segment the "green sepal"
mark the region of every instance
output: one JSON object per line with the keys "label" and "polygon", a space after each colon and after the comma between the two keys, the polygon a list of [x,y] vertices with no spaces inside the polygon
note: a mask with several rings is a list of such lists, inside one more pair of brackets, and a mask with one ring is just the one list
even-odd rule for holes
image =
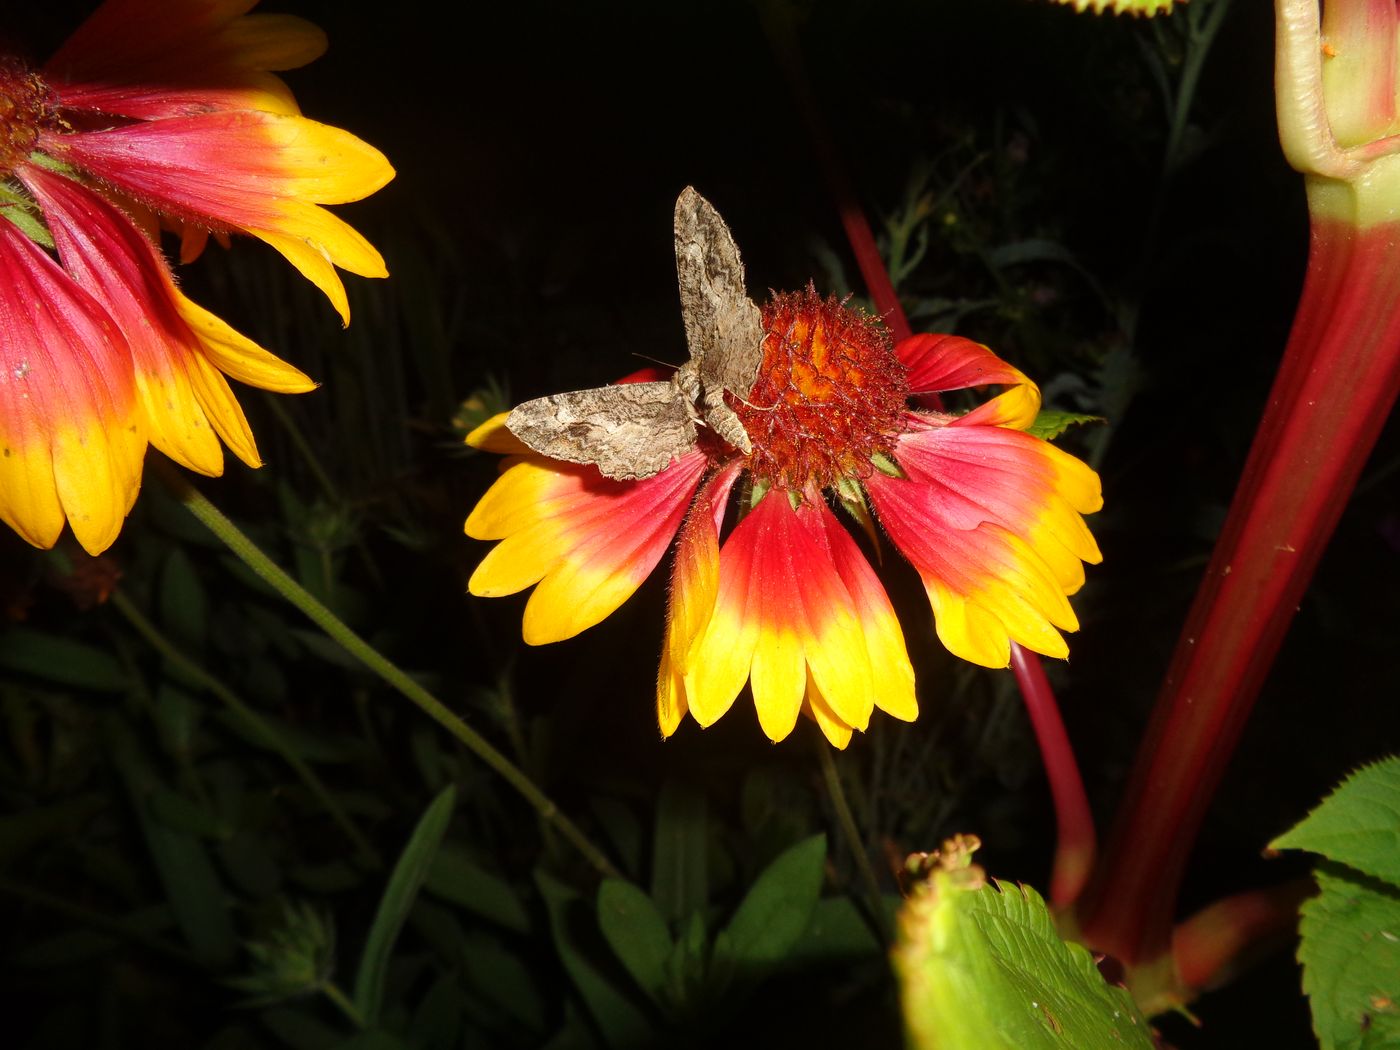
{"label": "green sepal", "polygon": [[875,551],[877,562],[882,560],[878,531],[863,488],[855,478],[843,477],[837,483],[835,491],[841,505],[860,526]]}
{"label": "green sepal", "polygon": [[890,457],[879,451],[871,455],[871,462],[881,473],[894,478],[903,479],[907,477],[897,463]]}
{"label": "green sepal", "polygon": [[11,183],[3,181],[0,185],[0,213],[21,231],[26,237],[48,249],[54,249],[55,245],[51,234],[35,209],[32,201]]}
{"label": "green sepal", "polygon": [[1076,413],[1042,409],[1024,432],[1047,441],[1053,441],[1071,427],[1091,423],[1107,423],[1104,417],[1090,414]]}

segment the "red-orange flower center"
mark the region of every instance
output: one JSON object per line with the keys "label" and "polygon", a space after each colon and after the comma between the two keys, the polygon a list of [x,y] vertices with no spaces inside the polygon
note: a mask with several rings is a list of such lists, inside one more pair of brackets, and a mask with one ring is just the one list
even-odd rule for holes
{"label": "red-orange flower center", "polygon": [[908,391],[905,367],[896,358],[888,331],[877,319],[843,306],[835,297],[821,298],[810,285],[804,292],[778,294],[762,309],[766,335],[761,366],[746,402],[735,406],[752,444],[750,467],[756,477],[798,493],[831,486],[842,477],[867,477],[874,468],[870,458],[877,453],[889,454],[901,429]]}
{"label": "red-orange flower center", "polygon": [[37,146],[41,130],[51,125],[56,118],[52,91],[38,73],[15,57],[0,55],[0,178],[8,174],[31,154]]}

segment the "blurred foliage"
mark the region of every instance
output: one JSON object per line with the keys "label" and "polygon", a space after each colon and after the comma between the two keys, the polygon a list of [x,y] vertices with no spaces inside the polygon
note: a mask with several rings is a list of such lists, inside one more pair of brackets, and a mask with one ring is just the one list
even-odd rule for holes
{"label": "blurred foliage", "polygon": [[[743,4],[496,5],[432,27],[421,11],[318,0],[267,4],[324,24],[333,50],[292,79],[306,112],[354,130],[388,151],[401,174],[376,200],[346,210],[388,258],[390,282],[350,281],[350,329],[271,252],[245,240],[181,270],[184,290],[323,382],[315,394],[283,399],[242,392],[267,468],[197,482],[278,564],[511,756],[612,856],[623,877],[600,883],[507,787],[270,593],[150,478],[119,544],[104,558],[36,552],[0,536],[0,887],[6,1046],[35,1047],[383,1048],[700,1046],[719,1041],[897,1046],[902,1027],[884,940],[902,856],[975,829],[995,873],[1034,884],[1047,875],[1052,820],[1032,740],[1009,675],[957,664],[939,648],[919,581],[893,557],[882,568],[918,673],[922,716],[912,727],[879,719],[836,762],[862,841],[844,840],[804,732],[773,748],[741,704],[716,727],[658,742],[651,707],[665,580],[655,579],[606,623],[563,645],[528,651],[519,639],[519,602],[469,600],[464,581],[482,552],[460,529],[496,464],[461,447],[461,434],[515,399],[598,384],[630,369],[631,354],[674,361],[684,355],[668,228],[676,189],[692,182],[722,209],[744,250],[753,286],[855,290],[835,219],[753,13]],[[812,71],[917,328],[957,331],[989,344],[1042,384],[1049,423],[1068,445],[1104,471],[1109,508],[1092,523],[1108,557],[1078,598],[1073,674],[1051,667],[1092,788],[1107,813],[1231,487],[1289,319],[1306,251],[1301,191],[1272,142],[1267,10],[1237,4],[1190,98],[1178,89],[1203,17],[1224,1],[1193,0],[1193,19],[1095,20],[1026,0],[817,2],[800,30]],[[1256,878],[1260,843],[1336,768],[1395,725],[1363,702],[1393,692],[1400,507],[1382,482],[1400,459],[1392,437],[1294,631],[1317,641],[1286,662],[1206,842],[1216,860],[1201,896]],[[1291,965],[1240,991],[1240,1009],[1204,1003],[1205,1031],[1171,1030],[1180,1046],[1236,1046],[1244,1023],[1260,1045],[1286,1046],[1307,1029]],[[15,13],[57,40],[65,5],[26,5]],[[862,884],[854,847],[880,876],[878,904]]]}

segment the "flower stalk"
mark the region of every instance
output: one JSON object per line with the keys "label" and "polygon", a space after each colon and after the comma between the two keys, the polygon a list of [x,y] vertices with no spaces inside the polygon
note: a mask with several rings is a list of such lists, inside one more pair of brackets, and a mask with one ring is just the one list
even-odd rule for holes
{"label": "flower stalk", "polygon": [[164,462],[156,461],[157,474],[181,503],[255,573],[321,628],[323,632],[431,718],[513,787],[561,837],[573,845],[602,877],[620,877],[611,862],[528,776],[438,699],[365,641],[278,566],[178,472]]}
{"label": "flower stalk", "polygon": [[[871,300],[898,342],[910,337],[912,330],[862,206],[812,90],[793,25],[792,8],[781,0],[772,0],[762,6],[765,29],[805,126]],[[1050,884],[1050,902],[1064,907],[1073,902],[1085,883],[1094,860],[1097,841],[1091,809],[1055,698],[1037,654],[1013,642],[1011,646],[1011,666],[1032,722],[1049,781],[1057,823],[1057,843]]]}
{"label": "flower stalk", "polygon": [[[1102,862],[1079,909],[1079,925],[1088,943],[1144,970],[1171,953],[1175,900],[1192,841],[1303,593],[1400,389],[1400,225],[1390,217],[1400,205],[1400,163],[1395,96],[1397,14],[1393,3],[1332,0],[1320,24],[1316,0],[1277,0],[1277,86],[1281,137],[1288,160],[1304,173],[1312,225],[1308,271],[1290,338],[1223,531],[1177,646]],[[1186,975],[1204,969],[1178,951],[1174,964],[1183,995]]]}

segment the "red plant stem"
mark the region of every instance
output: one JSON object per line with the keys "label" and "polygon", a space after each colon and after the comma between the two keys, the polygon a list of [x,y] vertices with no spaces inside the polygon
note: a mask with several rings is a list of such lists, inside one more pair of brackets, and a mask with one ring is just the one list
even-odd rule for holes
{"label": "red plant stem", "polygon": [[[1034,728],[1050,784],[1057,823],[1057,847],[1053,863],[1050,892],[1052,903],[1063,906],[1073,903],[1086,881],[1096,853],[1096,839],[1091,810],[1055,698],[1037,655],[1011,643],[1011,664]],[[911,337],[912,330],[864,212],[811,89],[796,36],[784,4],[763,4],[765,27],[808,133],[871,299],[897,341]]]}
{"label": "red plant stem", "polygon": [[1169,952],[1176,897],[1190,847],[1293,614],[1400,388],[1400,222],[1359,229],[1349,223],[1314,217],[1308,273],[1289,343],[1225,526],[1178,643],[1105,852],[1080,908],[1079,925],[1088,943],[1130,965],[1149,962]]}
{"label": "red plant stem", "polygon": [[1066,908],[1077,899],[1089,876],[1096,852],[1096,833],[1079,772],[1059,710],[1041,662],[1036,655],[1013,643],[1011,650],[1011,665],[1021,690],[1042,756],[1051,789],[1057,825],[1057,843],[1049,889],[1050,903]]}
{"label": "red plant stem", "polygon": [[830,194],[835,204],[864,282],[878,313],[888,326],[896,342],[911,337],[912,331],[880,253],[871,228],[811,89],[798,43],[785,5],[776,2],[762,5],[765,27],[811,141]]}
{"label": "red plant stem", "polygon": [[1180,924],[1173,931],[1172,952],[1180,982],[1187,988],[1207,990],[1227,982],[1245,958],[1268,948],[1271,942],[1293,935],[1298,925],[1298,909],[1302,902],[1317,890],[1312,878],[1305,878],[1274,887],[1246,892],[1217,901]]}

